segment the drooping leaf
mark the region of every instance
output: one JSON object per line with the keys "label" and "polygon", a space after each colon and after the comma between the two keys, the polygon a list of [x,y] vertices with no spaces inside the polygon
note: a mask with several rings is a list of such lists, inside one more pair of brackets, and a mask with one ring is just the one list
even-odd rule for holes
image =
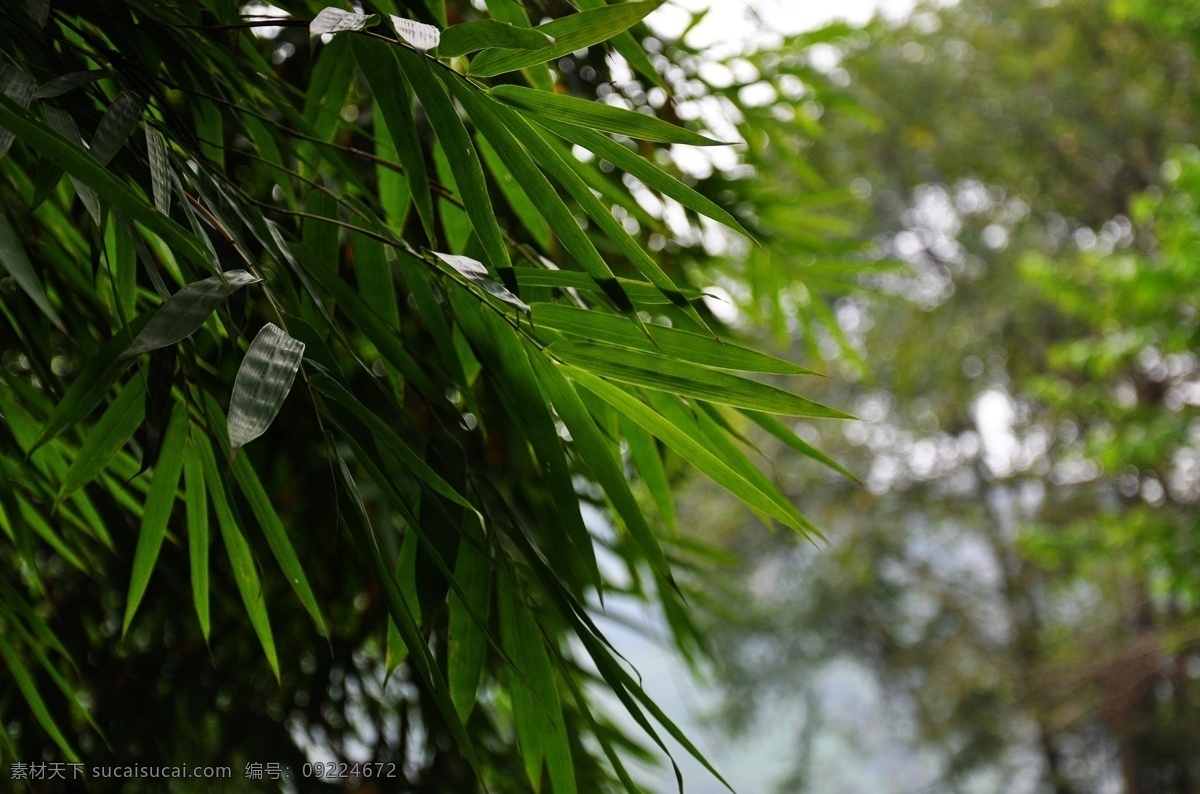
{"label": "drooping leaf", "polygon": [[158,465],[155,469],[147,496],[136,548],[122,628],[123,635],[127,632],[153,572],[176,498],[177,489],[187,453],[187,406],[180,401],[174,409]]}
{"label": "drooping leaf", "polygon": [[347,12],[341,9],[326,6],[309,24],[309,36],[314,37],[348,31],[362,30],[378,22],[378,15]]}
{"label": "drooping leaf", "polygon": [[553,343],[549,348],[552,354],[564,361],[618,381],[661,391],[695,397],[716,403],[787,415],[851,419],[844,413],[775,387],[720,371],[708,369],[664,355],[595,342],[571,340]]}
{"label": "drooping leaf", "polygon": [[[189,433],[183,471],[188,541],[190,576],[194,606],[204,639],[208,642],[210,634],[209,575],[209,520],[207,492],[202,461],[197,450],[196,427],[192,426]],[[199,443],[208,444],[207,439],[201,439]]]}
{"label": "drooping leaf", "polygon": [[29,671],[15,650],[6,640],[3,632],[0,632],[0,655],[3,659],[10,675],[38,722],[71,763],[79,763],[79,758],[61,732],[47,708]]}
{"label": "drooping leaf", "polygon": [[439,47],[441,34],[437,27],[394,15],[390,15],[390,20],[399,38],[419,51],[423,52]]}
{"label": "drooping leaf", "polygon": [[146,126],[145,131],[151,174],[153,199],[157,209],[164,214],[170,214],[171,198],[168,155],[165,143],[161,135],[150,127]]}
{"label": "drooping leaf", "polygon": [[664,0],[642,0],[638,2],[625,2],[565,16],[534,28],[554,40],[554,44],[535,50],[490,49],[480,53],[470,64],[470,74],[481,77],[491,77],[557,59],[572,52],[603,42],[634,25],[661,5]]}
{"label": "drooping leaf", "polygon": [[469,257],[434,252],[437,257],[473,285],[526,313],[530,313],[530,307],[501,284],[490,276],[482,263]]}
{"label": "drooping leaf", "polygon": [[438,50],[439,56],[444,58],[455,57],[486,48],[533,50],[554,45],[554,40],[542,31],[515,25],[493,19],[481,19],[447,28],[442,34]]}
{"label": "drooping leaf", "polygon": [[232,294],[242,287],[260,281],[257,277],[245,270],[233,270],[189,284],[178,291],[159,308],[125,351],[121,358],[128,358],[182,341],[201,327],[211,313]]}
{"label": "drooping leaf", "polygon": [[[74,147],[81,147],[82,139],[73,117],[64,111],[51,105],[43,105],[43,111],[47,124]],[[98,227],[101,223],[99,198],[95,190],[73,173],[71,173],[70,179],[78,197]],[[71,150],[72,158],[79,158],[79,154]],[[82,161],[91,165],[92,159],[88,158]]]}
{"label": "drooping leaf", "polygon": [[20,238],[12,226],[6,212],[0,207],[0,263],[21,289],[47,318],[58,328],[65,331],[61,318],[48,299],[43,285],[33,268]]}
{"label": "drooping leaf", "polygon": [[477,550],[485,541],[475,522],[465,522],[469,530],[459,544],[453,577],[462,588],[462,597],[452,592],[449,597],[448,658],[448,670],[447,675],[451,698],[463,722],[467,722],[476,704],[476,695],[486,656],[488,639],[484,631],[472,617],[478,617],[486,627],[490,600],[490,570],[487,559]]}
{"label": "drooping leaf", "polygon": [[32,98],[40,100],[54,98],[73,90],[111,76],[110,71],[103,69],[90,69],[63,74],[40,85],[33,93]]}
{"label": "drooping leaf", "polygon": [[677,143],[703,146],[722,145],[721,141],[710,139],[652,116],[609,105],[601,101],[592,101],[567,95],[542,91],[515,85],[501,85],[491,88],[490,93],[505,103],[556,124],[562,123],[622,134],[629,137],[663,143]]}
{"label": "drooping leaf", "polygon": [[[6,64],[0,72],[0,92],[24,108],[28,106],[35,92],[36,83],[32,77],[22,70],[12,64]],[[6,155],[15,138],[13,132],[0,127],[0,159]]]}
{"label": "drooping leaf", "polygon": [[272,323],[267,323],[259,332],[250,346],[238,370],[230,403],[228,424],[231,449],[236,450],[264,433],[280,410],[302,362],[305,345]]}
{"label": "drooping leaf", "polygon": [[96,479],[116,453],[127,443],[142,422],[145,388],[143,378],[135,376],[121,391],[94,427],[67,473],[56,497],[56,502],[60,503],[77,489]]}
{"label": "drooping leaf", "polygon": [[769,433],[799,453],[819,462],[857,483],[862,484],[860,480],[850,471],[833,459],[801,438],[794,432],[785,426],[771,415],[741,408],[741,412]]}
{"label": "drooping leaf", "polygon": [[92,155],[100,165],[106,165],[113,159],[129,136],[141,115],[141,106],[123,91],[111,104],[102,118],[92,139],[89,149]]}
{"label": "drooping leaf", "polygon": [[[513,269],[521,287],[547,287],[564,290],[576,290],[592,293],[602,293],[600,286],[588,274],[569,270],[555,270],[527,267],[517,267]],[[630,279],[618,278],[619,284],[632,302],[639,305],[658,305],[669,304],[673,301],[650,283]],[[702,291],[689,288],[680,288],[679,292],[686,300],[694,300],[703,297]]]}

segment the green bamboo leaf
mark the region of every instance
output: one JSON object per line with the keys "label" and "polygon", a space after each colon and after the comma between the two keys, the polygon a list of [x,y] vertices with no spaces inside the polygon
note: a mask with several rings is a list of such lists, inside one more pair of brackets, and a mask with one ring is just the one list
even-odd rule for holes
{"label": "green bamboo leaf", "polygon": [[670,484],[663,462],[653,437],[640,425],[622,416],[620,423],[621,431],[629,447],[630,455],[650,493],[663,520],[674,535],[678,538],[678,529]]}
{"label": "green bamboo leaf", "polygon": [[234,270],[188,284],[173,295],[158,309],[122,355],[125,359],[179,342],[189,336],[201,327],[211,313],[231,295],[242,287],[260,281],[257,277],[245,270]]}
{"label": "green bamboo leaf", "polygon": [[568,123],[557,123],[544,128],[565,140],[588,150],[641,181],[648,187],[680,203],[685,207],[719,222],[753,240],[753,236],[745,229],[735,217],[715,203],[670,175],[655,164],[629,148],[594,130]]}
{"label": "green bamboo leaf", "polygon": [[480,135],[475,139],[478,150],[485,165],[514,213],[543,251],[552,251],[553,241],[551,229],[537,208],[484,137]]}
{"label": "green bamboo leaf", "polygon": [[208,491],[211,496],[220,531],[234,575],[235,581],[252,626],[260,642],[276,680],[280,680],[279,664],[266,606],[253,554],[240,528],[237,516],[233,511],[224,480],[221,476],[209,439],[201,437],[197,439],[196,450],[199,454]]}
{"label": "green bamboo leaf", "polygon": [[269,321],[259,332],[250,346],[237,372],[230,404],[228,421],[230,444],[235,454],[238,449],[263,434],[277,415],[291,388],[302,361],[305,345],[292,337]]}
{"label": "green bamboo leaf", "polygon": [[694,397],[725,405],[788,415],[849,419],[849,415],[778,388],[720,371],[708,369],[664,355],[599,343],[580,341],[559,341],[549,347],[550,352],[563,361],[615,380],[660,391]]}
{"label": "green bamboo leaf", "polygon": [[116,155],[135,127],[142,111],[141,106],[126,93],[122,91],[112,103],[103,116],[91,141],[89,149],[91,154],[100,165],[107,165]]}
{"label": "green bamboo leaf", "polygon": [[143,451],[139,475],[155,465],[159,456],[172,409],[173,403],[171,398],[178,352],[175,346],[154,350],[149,357],[149,363],[145,370],[146,380],[144,421],[138,431],[138,438]]}
{"label": "green bamboo leaf", "polygon": [[[209,520],[207,494],[203,466],[197,449],[196,426],[192,426],[190,430],[184,467],[185,502],[188,538],[190,574],[194,606],[203,635],[207,644],[210,636],[209,557]],[[200,442],[207,444],[207,439]]]}
{"label": "green bamboo leaf", "polygon": [[[25,72],[12,64],[6,64],[0,72],[0,92],[11,99],[23,108],[27,108],[35,92],[35,80]],[[15,138],[14,134],[6,129],[0,127],[0,160],[6,155]]]}
{"label": "green bamboo leaf", "polygon": [[725,144],[649,115],[620,108],[596,101],[514,85],[501,85],[491,89],[488,93],[511,106],[555,124],[570,124],[598,130],[623,134],[629,137],[662,143],[673,143],[703,146]]}
{"label": "green bamboo leaf", "polygon": [[499,275],[512,268],[511,262],[499,228],[480,162],[462,121],[450,98],[445,85],[434,76],[428,60],[405,48],[395,48],[394,53],[401,70],[414,89],[446,154],[465,208],[489,266]]}
{"label": "green bamboo leaf", "polygon": [[[633,69],[647,78],[652,82],[665,90],[670,90],[670,87],[651,61],[642,45],[638,42],[631,31],[625,31],[614,37],[609,45],[618,52],[629,64]],[[581,10],[589,10],[602,7],[607,4],[606,0],[575,0],[575,5]]]}
{"label": "green bamboo leaf", "polygon": [[502,645],[524,677],[524,682],[510,674],[508,681],[518,742],[528,777],[535,790],[540,787],[543,759],[549,773],[554,794],[576,791],[576,785],[568,740],[555,678],[547,656],[546,641],[532,616],[532,611],[522,601],[521,594],[511,578],[504,576],[498,581],[496,591]]}
{"label": "green bamboo leaf", "polygon": [[181,402],[176,404],[165,439],[159,463],[155,469],[147,496],[135,553],[122,630],[122,635],[126,634],[151,578],[172,511],[187,451],[187,406]]}
{"label": "green bamboo leaf", "polygon": [[816,373],[808,368],[750,349],[719,341],[708,336],[670,327],[651,324],[644,326],[646,333],[636,327],[626,318],[593,310],[580,309],[559,303],[537,303],[533,309],[532,320],[535,327],[553,329],[560,332],[608,344],[656,353],[711,368],[790,375],[811,375]]}
{"label": "green bamboo leaf", "polygon": [[700,433],[694,422],[686,425],[676,417],[667,417],[643,403],[623,389],[583,370],[570,369],[564,374],[661,440],[687,461],[751,507],[778,520],[804,534],[811,532],[811,525],[776,488],[764,489],[747,479],[727,462],[716,456],[700,438]]}
{"label": "green bamboo leaf", "polygon": [[447,673],[450,695],[463,722],[467,722],[477,701],[476,694],[484,666],[489,638],[486,632],[490,599],[490,562],[476,549],[485,543],[482,532],[476,524],[467,520],[465,524],[465,534],[459,543],[453,578],[460,585],[461,593],[451,592],[449,599],[449,621],[447,647]]}
{"label": "green bamboo leaf", "polygon": [[334,7],[326,7],[310,22],[309,29],[310,38],[328,34],[335,34],[340,32],[361,30],[374,25],[378,22],[378,15],[374,14],[351,13]]}
{"label": "green bamboo leaf", "polygon": [[[112,174],[81,148],[78,133],[72,138],[35,120],[28,112],[6,97],[0,95],[0,126],[14,133],[18,139],[36,147],[41,156],[49,159],[84,185],[160,237],[177,255],[181,255],[201,267],[210,268],[214,266],[209,253],[198,238],[148,204],[129,188],[123,180]],[[49,123],[52,109],[48,106],[43,106]],[[93,214],[99,224],[98,209]]]}
{"label": "green bamboo leaf", "polygon": [[805,456],[817,461],[861,485],[861,480],[839,463],[808,443],[772,416],[760,412],[744,409],[739,409],[744,414],[765,430],[794,450]]}
{"label": "green bamboo leaf", "polygon": [[665,556],[632,493],[615,451],[615,444],[606,441],[574,388],[550,361],[537,352],[530,357],[539,376],[540,383],[575,442],[580,457],[603,489],[656,574],[666,581],[672,581],[672,575]]}
{"label": "green bamboo leaf", "polygon": [[[52,128],[75,147],[82,147],[82,139],[75,121],[68,113],[50,105],[43,105],[43,113],[48,124]],[[70,179],[78,197],[98,227],[101,223],[99,197],[94,189],[72,173]]]}
{"label": "green bamboo leaf", "polygon": [[562,17],[534,28],[554,40],[552,45],[535,50],[490,49],[480,53],[470,64],[470,74],[481,77],[490,77],[547,62],[607,40],[628,29],[660,6],[663,0],[643,0],[639,2],[619,3]]}
{"label": "green bamboo leaf", "polygon": [[363,37],[353,37],[352,42],[353,55],[371,87],[377,108],[394,145],[400,164],[404,169],[417,213],[429,241],[434,240],[433,205],[424,156],[413,117],[411,98],[405,81],[398,76],[399,67],[392,47],[385,42]]}
{"label": "green bamboo leaf", "polygon": [[394,15],[389,15],[392,26],[400,39],[419,51],[424,52],[438,47],[441,34],[437,27]]}
{"label": "green bamboo leaf", "polygon": [[135,376],[120,392],[92,430],[65,476],[55,501],[57,505],[81,487],[96,479],[116,454],[129,440],[143,421],[145,388],[143,378]]}
{"label": "green bamboo leaf", "polygon": [[48,710],[29,671],[16,652],[7,642],[2,631],[0,634],[0,656],[2,656],[11,676],[38,722],[71,763],[79,763],[79,758],[61,732]]}
{"label": "green bamboo leaf", "polygon": [[21,289],[53,324],[65,333],[65,329],[57,312],[50,303],[42,283],[35,272],[19,237],[11,225],[7,212],[0,208],[0,263]]}
{"label": "green bamboo leaf", "polygon": [[[521,287],[546,287],[564,290],[576,290],[592,293],[602,293],[601,287],[588,275],[577,271],[523,267],[515,267],[514,272]],[[647,282],[623,278],[616,279],[624,291],[634,304],[643,305],[660,305],[669,304],[673,302],[653,285]],[[678,292],[687,300],[695,300],[701,298],[704,293],[696,289],[681,287]]]}
{"label": "green bamboo leaf", "polygon": [[63,74],[40,85],[33,93],[32,98],[39,100],[54,98],[70,91],[111,76],[110,71],[103,69],[90,69]]}
{"label": "green bamboo leaf", "polygon": [[246,455],[238,455],[233,462],[233,473],[257,520],[279,565],[291,586],[313,619],[322,636],[329,636],[327,627],[307,578],[281,520],[270,501],[252,465]]}
{"label": "green bamboo leaf", "polygon": [[434,252],[435,257],[451,267],[456,273],[464,278],[471,284],[480,288],[485,292],[515,307],[525,313],[530,313],[530,306],[524,302],[501,284],[490,276],[482,263],[469,257]]}
{"label": "green bamboo leaf", "polygon": [[145,132],[151,173],[153,200],[157,209],[164,214],[170,214],[171,196],[169,172],[169,163],[166,145],[161,135],[150,127],[146,125]]}
{"label": "green bamboo leaf", "polygon": [[474,87],[451,76],[447,84],[466,108],[476,126],[487,139],[531,200],[538,206],[543,216],[559,236],[564,248],[621,311],[632,312],[632,304],[620,284],[563,201],[495,110],[504,106],[489,101]]}
{"label": "green bamboo leaf", "polygon": [[486,48],[533,50],[554,45],[554,40],[544,32],[491,19],[483,19],[452,26],[443,32],[438,50],[439,57],[446,58],[455,57]]}

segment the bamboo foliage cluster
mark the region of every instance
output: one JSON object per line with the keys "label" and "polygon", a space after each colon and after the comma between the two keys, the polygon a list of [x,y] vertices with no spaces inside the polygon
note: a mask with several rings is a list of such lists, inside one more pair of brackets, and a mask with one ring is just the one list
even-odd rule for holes
{"label": "bamboo foliage cluster", "polygon": [[[662,118],[563,93],[550,65],[578,50],[610,45],[647,81],[663,82],[631,32],[660,1],[577,2],[579,9],[539,25],[517,0],[488,0],[486,14],[430,1],[404,9],[382,1],[364,11],[287,2],[278,26],[308,26],[312,55],[305,85],[289,81],[236,3],[95,2],[64,10],[36,0],[2,12],[0,261],[8,277],[1,287],[0,520],[9,549],[0,581],[0,652],[22,702],[67,759],[77,758],[50,699],[66,699],[76,720],[91,718],[76,696],[73,664],[45,618],[54,594],[44,575],[51,555],[85,576],[128,575],[123,633],[155,596],[155,571],[164,555],[186,555],[195,617],[206,644],[224,641],[212,628],[214,588],[232,577],[248,622],[276,679],[289,658],[271,630],[281,612],[304,610],[320,635],[336,632],[301,533],[344,533],[358,551],[358,575],[386,605],[386,666],[412,678],[479,781],[490,779],[472,728],[484,692],[502,693],[518,751],[530,786],[576,792],[583,734],[594,738],[616,780],[634,792],[620,749],[583,690],[592,678],[613,693],[653,743],[666,750],[664,734],[705,760],[650,698],[592,621],[597,596],[619,591],[597,559],[605,545],[676,614],[686,611],[673,574],[682,550],[663,457],[678,456],[765,516],[808,536],[815,528],[743,451],[735,424],[754,421],[812,458],[837,466],[792,434],[773,415],[838,418],[844,414],[763,381],[812,371],[720,339],[696,288],[675,276],[612,209],[661,229],[601,160],[693,212],[745,233],[736,217],[662,168],[654,144],[708,146],[719,142]],[[278,496],[289,463],[259,452],[274,435],[325,465],[299,487],[326,492],[334,527],[287,513]],[[611,539],[582,517],[583,502],[598,504],[618,529]],[[266,597],[273,577],[284,579],[299,603]],[[119,532],[136,538],[132,560],[114,558]]]}

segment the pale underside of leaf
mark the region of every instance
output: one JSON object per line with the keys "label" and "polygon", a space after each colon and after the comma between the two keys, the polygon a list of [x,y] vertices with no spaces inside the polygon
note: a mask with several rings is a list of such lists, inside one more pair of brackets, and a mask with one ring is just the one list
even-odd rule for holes
{"label": "pale underside of leaf", "polygon": [[442,33],[434,26],[418,22],[414,20],[390,14],[390,20],[398,36],[415,49],[423,52],[438,47]]}
{"label": "pale underside of leaf", "polygon": [[94,158],[102,165],[107,165],[119,151],[138,121],[142,111],[141,106],[126,93],[122,92],[112,103],[102,118],[90,144],[90,150]]}
{"label": "pale underside of leaf", "polygon": [[327,7],[320,12],[312,21],[309,26],[309,33],[310,37],[349,31],[361,30],[374,24],[378,21],[378,15],[373,14],[369,15],[349,12],[337,8]]}
{"label": "pale underside of leaf", "polygon": [[257,277],[245,270],[233,270],[189,284],[178,291],[160,308],[133,341],[123,354],[122,358],[128,358],[181,341],[199,329],[211,313],[232,294],[242,287],[260,281]]}
{"label": "pale underside of leaf", "polygon": [[[35,81],[29,74],[8,63],[0,73],[0,91],[22,107],[28,107],[29,103],[35,92]],[[15,138],[14,134],[7,130],[0,128],[0,158],[4,157],[11,146]]]}
{"label": "pale underside of leaf", "polygon": [[147,125],[145,130],[149,163],[151,172],[153,198],[156,208],[164,214],[170,214],[171,197],[168,157],[166,145],[161,135]]}
{"label": "pale underside of leaf", "polygon": [[486,292],[515,307],[526,313],[530,313],[530,307],[518,297],[489,275],[482,263],[469,257],[435,252],[436,256],[465,278],[472,284],[481,288]]}
{"label": "pale underside of leaf", "polygon": [[303,358],[305,345],[271,323],[267,323],[260,331],[250,346],[236,376],[228,417],[230,445],[235,450],[263,434],[277,415],[292,385]]}

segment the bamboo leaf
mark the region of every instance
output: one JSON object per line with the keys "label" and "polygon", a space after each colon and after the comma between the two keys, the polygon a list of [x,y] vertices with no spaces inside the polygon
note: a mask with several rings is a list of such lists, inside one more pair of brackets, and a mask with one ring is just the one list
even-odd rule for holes
{"label": "bamboo leaf", "polygon": [[378,15],[374,14],[351,13],[334,7],[326,7],[309,23],[309,38],[329,34],[335,34],[340,32],[361,30],[378,23]]}
{"label": "bamboo leaf", "polygon": [[419,51],[423,52],[439,47],[441,33],[437,27],[394,15],[390,15],[390,20],[399,38]]}
{"label": "bamboo leaf", "polygon": [[260,642],[276,680],[280,679],[279,665],[274,640],[253,554],[240,528],[238,520],[232,509],[225,483],[217,467],[211,444],[206,438],[198,438],[195,446],[200,458],[208,491],[211,496],[220,531],[234,575],[235,581],[252,626]]}
{"label": "bamboo leaf", "polygon": [[[202,633],[207,644],[210,634],[209,559],[209,520],[207,494],[203,468],[195,437],[197,428],[193,425],[189,434],[183,472],[185,491],[185,501],[188,537],[190,575],[194,606]],[[208,443],[205,438],[200,443]]]}
{"label": "bamboo leaf", "polygon": [[171,196],[168,153],[165,143],[161,135],[150,127],[146,125],[145,132],[151,173],[153,200],[157,209],[164,214],[170,215]]}
{"label": "bamboo leaf", "polygon": [[89,148],[92,155],[100,165],[107,165],[119,151],[136,125],[142,111],[141,106],[123,91],[117,96],[103,116],[94,134]]}
{"label": "bamboo leaf", "polygon": [[488,93],[509,105],[555,124],[571,124],[625,135],[629,137],[663,143],[675,143],[702,146],[725,144],[649,115],[620,108],[596,101],[514,85],[501,85],[491,89]]}
{"label": "bamboo leaf", "polygon": [[630,455],[650,493],[662,518],[672,533],[678,536],[678,529],[670,484],[660,455],[653,437],[640,425],[622,416],[620,424],[622,433],[629,447]]}
{"label": "bamboo leaf", "polygon": [[71,72],[52,79],[37,87],[31,98],[39,100],[54,98],[70,91],[111,76],[109,71],[104,69],[91,69]]}
{"label": "bamboo leaf", "polygon": [[[35,80],[25,72],[12,64],[6,64],[0,72],[0,92],[11,99],[23,108],[27,108],[35,92]],[[6,155],[15,138],[12,132],[4,128],[0,128],[0,160]]]}
{"label": "bamboo leaf", "polygon": [[847,469],[824,453],[809,444],[769,414],[745,409],[740,409],[742,413],[772,435],[797,452],[821,463],[857,483],[861,485],[861,480]]}
{"label": "bamboo leaf", "polygon": [[438,50],[439,57],[447,58],[461,56],[481,49],[490,48],[532,50],[552,46],[555,40],[541,31],[514,25],[492,19],[483,19],[448,27],[442,34]]}
{"label": "bamboo leaf", "polygon": [[[50,105],[43,105],[43,111],[47,124],[75,147],[82,147],[83,142],[77,126],[73,118],[68,113]],[[98,227],[101,223],[99,198],[95,190],[72,173],[70,178],[77,195]]]}
{"label": "bamboo leaf", "polygon": [[615,380],[660,391],[694,397],[725,405],[788,415],[848,419],[849,415],[778,388],[723,372],[704,368],[663,355],[592,342],[576,341],[554,342],[549,349],[552,354],[566,362]]}
{"label": "bamboo leaf", "polygon": [[176,404],[163,446],[159,464],[155,470],[147,496],[134,558],[131,578],[121,634],[126,634],[151,578],[172,511],[187,451],[187,406],[182,402]]}
{"label": "bamboo leaf", "polygon": [[282,406],[302,362],[305,345],[271,323],[267,323],[259,332],[250,346],[238,370],[231,399],[228,420],[230,444],[234,451],[260,436],[267,430]]}
{"label": "bamboo leaf", "polygon": [[13,228],[6,212],[0,207],[0,263],[21,289],[38,308],[56,327],[65,332],[61,318],[50,302],[41,281],[35,272],[19,236]]}
{"label": "bamboo leaf", "polygon": [[531,311],[530,306],[524,302],[501,284],[490,276],[482,263],[469,257],[433,252],[437,258],[451,267],[457,273],[475,286],[526,313]]}
{"label": "bamboo leaf", "polygon": [[488,643],[486,632],[491,591],[489,579],[490,570],[488,561],[475,547],[484,543],[483,534],[473,522],[467,521],[466,533],[459,543],[453,578],[461,586],[461,594],[452,591],[449,597],[448,658],[448,684],[451,698],[463,722],[467,722],[476,704],[476,695],[485,660]]}
{"label": "bamboo leaf", "polygon": [[581,12],[557,19],[534,28],[554,40],[554,44],[535,50],[490,49],[480,53],[470,64],[470,74],[481,77],[491,77],[557,59],[572,52],[603,42],[634,25],[662,4],[662,0],[643,0],[639,2],[625,2]]}
{"label": "bamboo leaf", "polygon": [[289,583],[313,619],[322,636],[329,636],[328,630],[312,590],[283,524],[268,497],[251,463],[245,455],[238,455],[233,462],[233,473],[263,532],[274,555]]}
{"label": "bamboo leaf", "polygon": [[[514,272],[521,287],[547,287],[565,290],[576,290],[592,293],[602,293],[600,286],[586,273],[568,270],[556,270],[528,267],[515,267]],[[646,282],[623,278],[617,278],[619,284],[632,302],[641,305],[659,305],[670,304],[674,302],[651,284]],[[704,294],[699,290],[680,287],[679,292],[686,300],[699,299]]]}
{"label": "bamboo leaf", "polygon": [[26,701],[38,722],[71,763],[79,763],[79,758],[61,732],[48,710],[29,671],[15,651],[6,640],[3,632],[0,632],[0,652],[12,678]]}
{"label": "bamboo leaf", "polygon": [[188,284],[173,295],[158,309],[122,355],[125,359],[182,341],[201,327],[211,313],[232,294],[242,287],[260,281],[257,277],[245,270],[234,270]]}
{"label": "bamboo leaf", "polygon": [[143,420],[145,388],[143,378],[135,376],[121,391],[94,427],[65,476],[55,501],[58,505],[68,496],[84,485],[96,479],[121,448],[127,443]]}
{"label": "bamboo leaf", "polygon": [[811,375],[816,373],[805,367],[743,347],[721,342],[708,336],[670,327],[651,324],[645,326],[645,334],[626,318],[591,310],[579,309],[559,303],[537,303],[533,310],[532,320],[535,327],[553,329],[560,332],[608,344],[656,353],[711,368],[790,375]]}

